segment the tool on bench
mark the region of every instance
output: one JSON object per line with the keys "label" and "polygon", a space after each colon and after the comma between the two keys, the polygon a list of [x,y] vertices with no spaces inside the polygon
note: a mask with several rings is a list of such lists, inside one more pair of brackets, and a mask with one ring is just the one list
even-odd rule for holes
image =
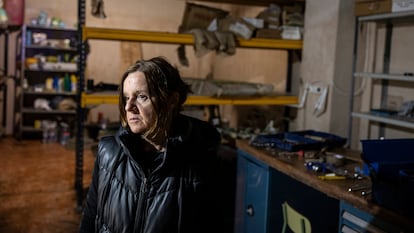
{"label": "tool on bench", "polygon": [[334,173],[327,173],[327,174],[319,176],[318,177],[319,179],[324,180],[343,180],[347,178],[346,176],[339,176]]}
{"label": "tool on bench", "polygon": [[354,185],[348,188],[348,191],[351,192],[364,190],[366,189],[370,189],[370,185],[366,184],[358,184]]}

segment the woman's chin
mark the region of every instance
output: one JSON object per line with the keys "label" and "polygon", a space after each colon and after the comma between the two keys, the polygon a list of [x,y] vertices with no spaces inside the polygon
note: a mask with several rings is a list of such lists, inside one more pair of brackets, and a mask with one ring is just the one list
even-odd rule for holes
{"label": "woman's chin", "polygon": [[130,125],[129,127],[131,132],[137,134],[142,133],[146,130],[144,128],[136,126]]}

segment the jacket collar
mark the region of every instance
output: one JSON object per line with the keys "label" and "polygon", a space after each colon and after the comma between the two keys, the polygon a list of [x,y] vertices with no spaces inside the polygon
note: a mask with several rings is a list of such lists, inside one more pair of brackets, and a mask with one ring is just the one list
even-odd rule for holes
{"label": "jacket collar", "polygon": [[[177,146],[189,140],[191,132],[192,126],[191,122],[188,118],[181,114],[178,114],[173,121],[172,125],[172,129],[170,135],[167,139],[167,146],[174,145],[172,146]],[[120,140],[120,143],[123,144],[125,138],[129,137],[133,135],[128,129],[121,126],[117,132],[116,135],[117,140]]]}

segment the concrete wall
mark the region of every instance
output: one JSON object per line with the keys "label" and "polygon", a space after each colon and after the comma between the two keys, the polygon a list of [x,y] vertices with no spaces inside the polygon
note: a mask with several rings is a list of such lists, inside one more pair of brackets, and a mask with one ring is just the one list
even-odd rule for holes
{"label": "concrete wall", "polygon": [[339,135],[346,136],[348,127],[349,95],[350,80],[352,73],[352,57],[353,35],[354,21],[352,1],[330,0],[308,0],[306,6],[304,43],[302,67],[302,83],[307,84],[324,87],[328,87],[328,93],[326,101],[326,105],[324,113],[320,114],[315,113],[315,106],[320,98],[320,94],[309,94],[304,108],[299,110],[297,122],[298,128],[305,129],[314,129],[334,133]]}

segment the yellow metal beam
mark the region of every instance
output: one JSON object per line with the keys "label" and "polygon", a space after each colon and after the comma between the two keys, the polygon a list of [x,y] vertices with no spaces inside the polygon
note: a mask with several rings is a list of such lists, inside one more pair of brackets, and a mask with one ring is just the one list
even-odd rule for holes
{"label": "yellow metal beam", "polygon": [[272,49],[279,49],[302,50],[303,44],[302,40],[288,40],[274,39],[254,38],[247,40],[242,39],[238,38],[237,43],[238,41],[238,47],[245,48],[251,48]]}
{"label": "yellow metal beam", "polygon": [[117,93],[109,94],[105,94],[100,93],[94,94],[88,94],[83,92],[82,94],[81,103],[81,107],[85,108],[84,107],[92,105],[109,104],[118,104],[119,101]]}
{"label": "yellow metal beam", "polygon": [[260,97],[253,97],[249,98],[245,97],[239,98],[218,98],[206,96],[189,96],[185,104],[188,105],[282,105],[297,104],[298,100],[296,96],[282,96]]}
{"label": "yellow metal beam", "polygon": [[[285,105],[298,104],[298,98],[295,96],[275,96],[263,97],[241,98],[218,98],[206,96],[194,96],[190,95],[185,104],[188,105]],[[100,93],[92,94],[82,93],[82,99],[81,106],[86,107],[91,105],[108,104],[118,104],[118,96],[116,93],[108,94],[104,94]]]}
{"label": "yellow metal beam", "polygon": [[[92,39],[110,40],[127,41],[132,41],[154,43],[181,44],[191,45],[194,44],[194,38],[192,34],[184,34],[164,32],[137,31],[133,30],[87,27],[83,27],[83,40]],[[237,38],[237,46],[247,48],[279,49],[284,49],[301,50],[303,46],[303,42],[300,40],[285,40],[275,39],[253,38],[248,40]]]}
{"label": "yellow metal beam", "polygon": [[182,34],[163,32],[136,31],[133,30],[115,29],[99,28],[83,27],[83,40],[90,39],[114,40],[123,41],[133,41],[155,43],[160,43],[183,44],[193,44],[194,42],[193,36],[190,34]]}

